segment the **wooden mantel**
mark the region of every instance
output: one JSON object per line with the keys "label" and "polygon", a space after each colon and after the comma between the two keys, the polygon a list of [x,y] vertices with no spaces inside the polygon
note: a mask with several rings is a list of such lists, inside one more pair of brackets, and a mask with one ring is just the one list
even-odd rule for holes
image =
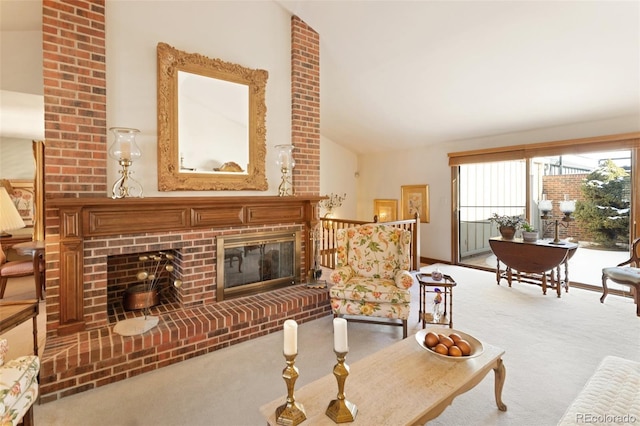
{"label": "wooden mantel", "polygon": [[[83,272],[84,268],[83,243],[85,238],[159,232],[176,232],[204,228],[210,229],[281,224],[302,224],[305,229],[302,236],[304,247],[310,247],[310,231],[319,219],[318,202],[324,197],[318,196],[295,196],[289,197],[267,196],[240,196],[236,197],[160,197],[115,199],[107,198],[59,198],[46,200],[46,208],[59,210],[60,300],[60,319],[58,334],[63,335],[84,330]],[[305,250],[305,266],[311,265],[311,250]]]}

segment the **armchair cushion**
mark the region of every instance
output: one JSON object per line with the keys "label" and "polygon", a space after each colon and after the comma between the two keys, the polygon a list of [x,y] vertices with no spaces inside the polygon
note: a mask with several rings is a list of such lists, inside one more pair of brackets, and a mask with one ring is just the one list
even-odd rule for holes
{"label": "armchair cushion", "polygon": [[7,362],[0,367],[0,424],[5,425],[14,425],[18,423],[31,407],[36,400],[38,395],[38,377],[40,366],[39,358],[36,356],[22,356]]}
{"label": "armchair cushion", "polygon": [[343,284],[350,280],[355,274],[353,270],[354,269],[347,265],[345,266],[339,267],[333,270],[330,275],[330,281],[334,284]]}
{"label": "armchair cushion", "polygon": [[33,271],[33,263],[30,261],[10,261],[3,264],[0,270],[0,275],[9,277],[14,276],[19,276],[30,275]]}
{"label": "armchair cushion", "polygon": [[603,269],[603,273],[608,277],[614,281],[618,281],[636,283],[640,283],[640,268],[628,267],[608,267]]}
{"label": "armchair cushion", "polygon": [[[330,275],[330,281],[334,284],[344,284],[351,280],[355,275],[354,269],[347,265],[347,266],[340,267],[332,271]],[[408,289],[414,284],[414,278],[408,271],[402,270],[398,270],[393,278],[394,284],[400,289]]]}

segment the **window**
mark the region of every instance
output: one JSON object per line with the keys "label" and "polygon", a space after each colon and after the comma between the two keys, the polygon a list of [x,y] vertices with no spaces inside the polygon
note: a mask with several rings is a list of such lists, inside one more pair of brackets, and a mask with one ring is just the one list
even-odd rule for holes
{"label": "window", "polygon": [[[556,204],[566,195],[569,199],[579,199],[582,195],[581,185],[587,175],[609,159],[629,172],[630,189],[625,197],[631,208],[628,238],[614,250],[603,250],[597,246],[579,221],[571,222],[569,228],[561,230],[563,238],[570,238],[580,243],[580,248],[572,260],[572,284],[580,283],[600,288],[601,267],[618,264],[628,258],[628,242],[638,235],[638,200],[635,194],[640,186],[638,177],[632,171],[637,167],[640,133],[595,138],[490,149],[472,152],[450,153],[456,197],[454,233],[452,244],[454,248],[454,263],[485,269],[495,269],[496,261],[488,247],[488,239],[499,234],[496,228],[488,220],[492,213],[515,215],[523,215],[540,231],[541,237],[553,238],[555,222],[541,221],[536,203],[545,195]],[[585,262],[589,267],[578,266],[578,262]]]}

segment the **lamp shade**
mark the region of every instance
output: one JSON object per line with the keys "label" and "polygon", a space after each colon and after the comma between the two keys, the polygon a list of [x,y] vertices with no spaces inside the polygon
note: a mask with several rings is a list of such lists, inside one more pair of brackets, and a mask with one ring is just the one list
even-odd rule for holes
{"label": "lamp shade", "polygon": [[136,143],[136,135],[140,132],[139,129],[119,127],[113,127],[109,129],[114,135],[114,141],[108,151],[110,156],[115,159],[121,161],[133,161],[139,159],[141,156],[141,151]]}
{"label": "lamp shade", "polygon": [[0,234],[5,234],[2,236],[7,236],[5,231],[17,229],[25,227],[25,224],[16,207],[9,195],[7,191],[4,187],[0,187]]}
{"label": "lamp shade", "polygon": [[292,152],[295,147],[290,144],[283,144],[281,145],[277,145],[274,147],[278,150],[277,157],[276,164],[282,168],[291,169],[295,168],[295,161],[293,157]]}
{"label": "lamp shade", "polygon": [[566,200],[560,202],[560,211],[565,214],[570,214],[574,212],[575,210],[575,200]]}
{"label": "lamp shade", "polygon": [[552,209],[552,201],[550,200],[543,199],[538,202],[538,209],[543,212],[550,212]]}

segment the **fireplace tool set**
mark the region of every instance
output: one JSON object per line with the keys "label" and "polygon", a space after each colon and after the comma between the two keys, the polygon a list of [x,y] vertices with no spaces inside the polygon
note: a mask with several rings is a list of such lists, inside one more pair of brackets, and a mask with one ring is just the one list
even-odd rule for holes
{"label": "fireplace tool set", "polygon": [[[123,299],[123,304],[126,310],[134,310],[143,309],[143,317],[128,319],[118,322],[114,328],[114,332],[123,335],[129,336],[143,333],[153,328],[157,325],[159,318],[150,315],[150,307],[157,305],[160,301],[160,291],[161,277],[164,272],[171,273],[175,270],[173,264],[174,254],[163,252],[141,255],[138,260],[143,263],[152,262],[150,267],[138,272],[136,276],[142,283],[131,286],[126,290]],[[179,288],[182,284],[181,280],[177,279],[173,281],[173,288]]]}

